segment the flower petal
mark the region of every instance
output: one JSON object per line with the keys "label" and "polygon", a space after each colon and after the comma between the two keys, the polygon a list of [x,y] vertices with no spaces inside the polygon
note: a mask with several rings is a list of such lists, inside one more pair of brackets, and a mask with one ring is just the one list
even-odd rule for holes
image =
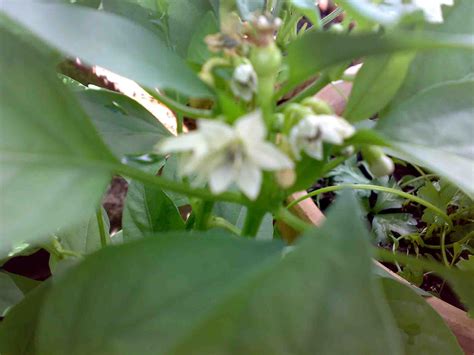
{"label": "flower petal", "polygon": [[276,147],[272,144],[268,142],[257,142],[247,147],[247,155],[249,159],[262,169],[271,171],[285,169],[289,168],[290,170],[294,166],[293,162],[282,152]]}
{"label": "flower petal", "polygon": [[168,154],[174,152],[181,152],[185,151],[194,150],[198,147],[202,147],[205,142],[202,137],[198,132],[192,132],[190,133],[184,134],[174,137],[170,137],[165,139],[156,145],[155,150],[159,153],[164,154]]}
{"label": "flower petal", "polygon": [[242,139],[246,144],[249,143],[261,141],[265,139],[267,134],[267,132],[262,116],[260,109],[248,114],[243,116],[237,120],[235,124],[235,128],[240,139]]}
{"label": "flower petal", "polygon": [[262,173],[258,167],[250,162],[247,161],[242,164],[240,168],[239,173],[237,177],[237,185],[239,188],[249,199],[254,200],[258,197],[260,190],[262,179]]}
{"label": "flower petal", "polygon": [[212,193],[217,194],[221,193],[228,189],[231,184],[236,178],[237,173],[234,168],[232,164],[226,163],[227,164],[222,164],[214,169],[210,174],[209,181],[209,185]]}
{"label": "flower petal", "polygon": [[304,148],[305,153],[309,156],[313,158],[318,160],[322,160],[323,158],[323,145],[322,141],[318,140],[307,145]]}

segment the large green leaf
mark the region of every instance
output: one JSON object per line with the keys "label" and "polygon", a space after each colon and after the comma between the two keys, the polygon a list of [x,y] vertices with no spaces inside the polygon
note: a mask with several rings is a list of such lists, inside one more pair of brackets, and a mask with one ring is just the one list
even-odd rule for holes
{"label": "large green leaf", "polygon": [[0,272],[0,317],[3,316],[6,311],[20,301],[23,297],[23,293],[16,284],[7,273]]}
{"label": "large green leaf", "polygon": [[132,182],[129,187],[125,204],[123,215],[123,234],[125,240],[129,240],[141,238],[160,232],[184,229],[184,222],[177,208],[169,197],[159,187],[146,185],[136,182]]}
{"label": "large green leaf", "polygon": [[187,60],[192,63],[202,66],[212,55],[207,45],[204,40],[207,35],[217,33],[219,30],[219,25],[217,19],[213,11],[208,11],[200,20],[198,24],[197,29],[193,34],[190,40],[189,45],[187,51]]}
{"label": "large green leaf", "polygon": [[0,83],[0,165],[2,199],[1,204],[0,253],[4,254],[15,245],[23,241],[30,242],[44,238],[59,227],[64,226],[89,216],[104,190],[110,178],[110,165],[115,163],[115,159],[100,139],[93,126],[77,102],[61,83],[48,63],[39,52],[5,30],[0,28],[0,43],[2,43],[2,54],[0,62],[0,75],[2,79]]}
{"label": "large green leaf", "polygon": [[37,324],[42,303],[50,283],[43,283],[41,286],[36,288],[30,293],[17,305],[10,310],[4,320],[0,324],[0,353],[6,355],[28,355],[35,354],[35,334],[37,330]]}
{"label": "large green leaf", "polygon": [[[55,234],[58,238],[63,248],[72,251],[83,254],[89,254],[98,250],[101,248],[100,227],[97,218],[97,214],[96,213],[80,223],[77,223],[71,226],[62,228],[57,232]],[[104,230],[108,238],[109,234],[110,223],[104,209],[101,214],[102,215]]]}
{"label": "large green leaf", "polygon": [[424,166],[445,177],[453,183],[457,185],[472,198],[474,194],[474,141],[472,135],[474,128],[473,112],[474,106],[473,96],[474,88],[474,79],[448,83],[433,87],[421,92],[389,112],[387,116],[381,118],[376,128],[381,133],[390,141],[397,155],[415,163]]}
{"label": "large green leaf", "polygon": [[321,230],[310,232],[294,250],[282,257],[280,243],[238,239],[210,233],[185,236],[176,233],[158,238],[148,238],[121,246],[103,249],[56,282],[44,303],[37,337],[38,353],[59,354],[110,353],[133,354],[286,354],[290,353],[307,354],[402,354],[396,327],[372,273],[372,262],[369,256],[366,231],[357,212],[358,206],[353,198],[340,201]]}
{"label": "large green leaf", "polygon": [[187,56],[189,47],[191,40],[197,31],[201,30],[198,26],[203,24],[201,22],[208,12],[213,10],[213,6],[209,0],[183,0],[179,1],[173,1],[169,3],[168,12],[169,17],[168,22],[169,26],[171,43],[177,53],[184,58]]}
{"label": "large green leaf", "polygon": [[[449,49],[442,49],[428,53],[419,53],[412,63],[404,84],[398,93],[395,102],[397,103],[409,99],[420,91],[433,85],[448,81],[461,79],[474,72],[474,51],[470,51]],[[444,34],[463,34],[474,35],[474,29],[471,22],[474,15],[474,2],[471,0],[456,0],[454,7],[446,7],[444,10],[444,16],[445,20],[443,24],[436,24],[427,25],[427,30]]]}
{"label": "large green leaf", "polygon": [[414,56],[412,53],[402,54],[382,55],[368,58],[357,75],[351,92],[350,97],[343,115],[348,121],[355,122],[370,118],[386,106],[395,95],[402,84],[410,64]]}
{"label": "large green leaf", "polygon": [[402,335],[405,347],[405,354],[409,355],[430,354],[432,355],[437,354],[442,355],[447,354],[454,355],[463,353],[455,337],[439,315],[423,298],[418,295],[409,287],[397,281],[387,278],[383,278],[379,280],[383,284],[384,293]]}
{"label": "large green leaf", "polygon": [[3,0],[1,7],[3,12],[28,28],[41,38],[70,56],[79,57],[90,64],[99,65],[151,88],[173,89],[186,95],[203,97],[207,97],[211,95],[209,90],[185,64],[177,55],[170,51],[162,40],[146,29],[129,20],[113,14],[81,7],[76,7],[67,5],[45,4],[30,2],[26,4],[11,0]]}
{"label": "large green leaf", "polygon": [[290,67],[289,79],[285,87],[286,90],[314,76],[320,71],[336,64],[361,57],[393,53],[410,50],[426,50],[438,48],[462,48],[471,50],[474,48],[473,35],[441,36],[437,33],[402,31],[394,31],[383,36],[375,33],[347,34],[341,34],[327,31],[323,32],[312,30],[290,44],[288,51],[288,63]]}
{"label": "large green leaf", "polygon": [[85,90],[76,94],[78,98],[99,132],[107,144],[117,157],[122,158],[127,155],[139,155],[153,152],[153,147],[163,138],[172,135],[153,115],[137,102],[119,93],[105,90]]}

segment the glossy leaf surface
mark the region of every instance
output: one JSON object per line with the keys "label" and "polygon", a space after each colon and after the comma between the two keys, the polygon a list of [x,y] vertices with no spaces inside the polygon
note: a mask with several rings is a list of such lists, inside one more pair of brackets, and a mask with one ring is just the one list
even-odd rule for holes
{"label": "glossy leaf surface", "polygon": [[61,83],[55,74],[51,65],[40,53],[5,30],[0,28],[0,40],[2,44],[3,52],[0,62],[1,81],[0,86],[0,162],[2,200],[0,204],[2,220],[0,231],[0,253],[5,253],[17,243],[42,240],[58,228],[88,217],[98,202],[110,178],[110,165],[115,164],[115,159],[100,139],[93,126],[74,97]]}

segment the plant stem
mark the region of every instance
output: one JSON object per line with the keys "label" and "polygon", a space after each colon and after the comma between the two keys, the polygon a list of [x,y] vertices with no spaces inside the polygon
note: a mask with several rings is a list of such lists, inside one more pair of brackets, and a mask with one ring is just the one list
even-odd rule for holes
{"label": "plant stem", "polygon": [[[330,77],[325,73],[321,73],[318,79],[309,86],[296,95],[292,98],[282,104],[278,106],[278,111],[280,112],[290,103],[299,102],[305,98],[314,95],[330,83]],[[279,93],[276,94],[279,95]]]}
{"label": "plant stem", "polygon": [[148,93],[154,97],[159,101],[172,110],[189,118],[213,118],[213,110],[206,110],[193,108],[182,104],[168,97],[163,95],[154,89],[154,91],[148,90]]}
{"label": "plant stem", "polygon": [[159,186],[160,188],[182,194],[191,197],[195,197],[212,201],[224,201],[237,203],[245,205],[249,205],[249,201],[243,198],[240,193],[226,192],[216,195],[212,194],[208,189],[198,188],[194,188],[187,184],[166,179],[162,177],[149,174],[142,171],[136,168],[121,164],[115,167],[115,172],[130,178],[135,179],[144,183]]}
{"label": "plant stem", "polygon": [[415,182],[419,181],[420,180],[429,180],[432,178],[438,177],[438,175],[436,174],[424,174],[426,175],[419,176],[412,179],[402,184],[400,184],[400,188],[403,188],[410,185]]}
{"label": "plant stem", "polygon": [[208,227],[210,228],[214,227],[221,228],[225,229],[236,235],[241,235],[241,230],[225,219],[221,217],[215,216],[211,216],[208,222]]}
{"label": "plant stem", "polygon": [[441,236],[441,242],[440,246],[441,248],[441,252],[444,264],[448,267],[450,266],[450,263],[448,261],[446,251],[445,241],[446,235],[446,231],[444,227]]}
{"label": "plant stem", "polygon": [[[448,244],[445,244],[445,248],[453,248],[456,243],[461,244],[467,241],[468,241],[474,237],[474,231],[471,231],[471,232],[461,239],[459,241]],[[425,244],[421,245],[426,248],[433,249],[441,249],[442,247],[438,245]]]}
{"label": "plant stem", "polygon": [[102,249],[108,245],[108,231],[105,230],[105,226],[103,221],[102,208],[103,207],[99,207],[97,210],[96,215],[98,226],[100,238],[101,245]]}
{"label": "plant stem", "polygon": [[299,218],[292,213],[286,208],[285,207],[281,207],[278,211],[276,218],[286,223],[287,225],[296,230],[302,232],[311,227],[312,225],[309,224]]}
{"label": "plant stem", "polygon": [[241,236],[248,237],[255,237],[257,234],[261,224],[263,218],[265,214],[265,210],[259,210],[252,208],[250,205],[247,210],[247,214],[244,223],[241,233]]}
{"label": "plant stem", "polygon": [[328,24],[339,16],[343,11],[343,9],[339,7],[340,8],[337,8],[326,16],[321,20],[321,26],[324,26]]}
{"label": "plant stem", "polygon": [[195,207],[195,221],[194,226],[196,230],[206,230],[208,226],[209,219],[214,205],[214,201],[202,200],[200,200],[193,204],[193,207]]}
{"label": "plant stem", "polygon": [[396,189],[376,185],[364,184],[340,184],[342,185],[331,186],[315,190],[310,193],[295,200],[290,203],[287,208],[290,208],[305,199],[324,193],[337,191],[342,190],[348,188],[352,189],[381,191],[394,194],[402,197],[417,203],[426,207],[427,208],[432,210],[442,217],[448,224],[451,229],[453,227],[452,222],[448,215],[440,209],[429,202],[421,198]]}

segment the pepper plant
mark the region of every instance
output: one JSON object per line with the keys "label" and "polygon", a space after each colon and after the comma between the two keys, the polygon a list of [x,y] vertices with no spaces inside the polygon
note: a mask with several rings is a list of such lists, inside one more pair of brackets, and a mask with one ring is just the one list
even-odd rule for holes
{"label": "pepper plant", "polygon": [[[392,174],[397,162],[405,161],[437,174],[468,201],[473,199],[473,62],[472,4],[470,0],[444,1],[338,1],[339,8],[324,18],[314,1],[168,0],[3,0],[0,9],[1,76],[0,119],[1,188],[2,194],[0,251],[4,260],[42,248],[49,252],[52,277],[40,283],[1,271],[0,303],[4,317],[0,324],[0,353],[5,354],[278,354],[401,353],[459,354],[463,351],[441,317],[423,300],[424,292],[394,280],[372,262],[372,257],[437,273],[453,287],[468,310],[474,307],[472,256],[460,267],[371,247],[369,233],[353,190],[375,190],[404,197],[419,205],[446,234],[454,231],[453,219],[433,201],[389,186],[350,184],[330,186],[329,190],[342,190],[322,227],[316,229],[291,211],[292,206],[310,194],[288,204],[288,198],[355,159],[362,162],[375,178]],[[138,103],[120,93],[79,82],[69,72],[59,70],[68,58],[112,71],[134,81],[176,113],[178,136],[174,136]],[[129,183],[120,232],[110,235],[108,218],[99,203],[113,175],[125,177]],[[345,111],[337,116],[329,104],[313,96],[326,86],[343,79],[354,83]],[[356,61],[364,63],[354,80],[345,70]],[[473,233],[454,237],[468,247]],[[301,236],[295,242],[287,236],[288,227]],[[185,118],[196,120],[196,129],[186,127]],[[191,206],[190,213],[181,213],[185,205]],[[332,23],[343,13],[344,21]]]}

